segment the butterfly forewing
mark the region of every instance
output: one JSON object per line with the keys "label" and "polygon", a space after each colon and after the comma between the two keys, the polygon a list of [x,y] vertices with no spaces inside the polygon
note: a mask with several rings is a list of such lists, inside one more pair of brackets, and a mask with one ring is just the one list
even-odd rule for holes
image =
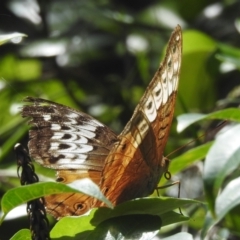
{"label": "butterfly forewing", "polygon": [[182,38],[180,25],[175,30],[172,34],[168,45],[165,58],[160,66],[135,110],[133,115],[121,134],[118,137],[119,141],[115,143],[108,156],[105,162],[101,184],[101,188],[103,192],[114,205],[130,199],[146,196],[152,193],[156,187],[163,173],[167,171],[168,166],[163,155],[164,148],[167,141],[174,112],[174,108],[180,72],[182,48]]}

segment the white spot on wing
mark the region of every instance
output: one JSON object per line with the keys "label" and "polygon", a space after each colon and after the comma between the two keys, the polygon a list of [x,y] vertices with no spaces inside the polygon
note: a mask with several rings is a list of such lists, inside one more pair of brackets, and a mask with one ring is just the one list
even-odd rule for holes
{"label": "white spot on wing", "polygon": [[79,129],[79,135],[87,137],[87,138],[91,138],[91,139],[95,138],[96,134],[94,132],[88,131],[84,129]]}
{"label": "white spot on wing", "polygon": [[144,138],[146,135],[149,129],[149,127],[148,123],[145,118],[142,118],[137,127],[139,131],[140,136],[141,134],[141,139],[145,139]]}
{"label": "white spot on wing", "polygon": [[133,144],[136,149],[137,149],[139,145],[140,145],[142,141],[141,134],[137,131],[135,135],[133,136],[134,138]]}
{"label": "white spot on wing", "polygon": [[157,113],[153,97],[150,93],[149,95],[146,96],[147,100],[143,105],[143,110],[149,121],[152,122],[154,121],[157,115]]}
{"label": "white spot on wing", "polygon": [[94,132],[96,131],[96,127],[93,126],[88,124],[83,124],[85,125],[78,126],[86,130],[88,130]]}
{"label": "white spot on wing", "polygon": [[51,140],[58,140],[62,139],[65,134],[64,132],[54,132],[53,137],[52,135]]}
{"label": "white spot on wing", "polygon": [[89,140],[85,137],[75,132],[74,133],[70,133],[68,134],[72,137],[66,139],[62,139],[66,133],[62,132],[54,132],[53,136],[51,137],[51,141],[54,140],[58,140],[60,142],[65,143],[63,142],[70,143],[68,142],[81,143],[87,143],[88,141]]}
{"label": "white spot on wing", "polygon": [[157,81],[157,82],[153,89],[153,96],[156,108],[159,109],[160,105],[161,107],[162,99],[162,92],[161,85],[159,81]]}
{"label": "white spot on wing", "polygon": [[169,82],[172,78],[173,76],[173,66],[172,68],[173,63],[171,59],[171,56],[169,56],[169,58],[167,62],[167,66],[168,64],[167,69],[167,78]]}
{"label": "white spot on wing", "polygon": [[80,115],[73,112],[69,112],[71,113],[67,114],[67,117],[71,119],[78,118],[79,116]]}
{"label": "white spot on wing", "polygon": [[[69,168],[76,169],[80,169],[78,168],[82,165],[83,167],[85,163],[86,165],[86,160],[88,156],[89,155],[83,154],[65,153],[63,158],[59,158],[57,162],[57,168],[54,164],[53,167],[53,168],[64,169],[66,169],[66,165]],[[54,157],[59,157],[59,155],[57,154],[55,154]]]}
{"label": "white spot on wing", "polygon": [[179,64],[178,60],[177,62],[176,60],[173,65],[173,69],[175,74],[178,72]]}
{"label": "white spot on wing", "polygon": [[61,130],[61,126],[58,124],[51,124],[51,130],[56,131],[57,130]]}
{"label": "white spot on wing", "polygon": [[82,128],[82,126],[68,126],[66,125],[68,129],[62,129],[62,127],[58,124],[52,124],[51,126],[51,130],[56,131],[61,131],[63,133],[70,133],[68,134],[75,133],[80,135],[78,136],[84,136],[91,139],[91,138],[95,138],[96,134],[95,132],[89,131],[85,129]]}
{"label": "white spot on wing", "polygon": [[172,78],[168,80],[168,95],[169,97],[172,93],[173,91],[173,87],[174,81],[173,83],[174,77],[174,75]]}
{"label": "white spot on wing", "polygon": [[161,81],[165,81],[164,80],[167,76],[166,69],[165,69],[161,76]]}
{"label": "white spot on wing", "polygon": [[75,118],[70,119],[71,118],[67,119],[70,121],[65,121],[64,124],[67,125],[77,125],[78,124],[77,120],[73,119]]}
{"label": "white spot on wing", "polygon": [[179,75],[178,77],[176,74],[173,78],[174,87],[173,85],[173,87],[175,91],[177,90],[178,86]]}
{"label": "white spot on wing", "polygon": [[68,153],[66,152],[75,153],[87,153],[93,150],[93,146],[84,144],[67,143],[64,143],[70,147],[62,149],[60,148],[60,144],[62,144],[63,143],[55,142],[51,142],[50,146],[49,151],[57,151],[59,153]]}
{"label": "white spot on wing", "polygon": [[140,122],[137,124],[136,129],[133,134],[133,136],[132,136],[134,140],[133,143],[134,147],[136,148],[140,145],[142,141],[145,137],[149,129],[149,126],[147,120],[143,117],[142,117]]}
{"label": "white spot on wing", "polygon": [[168,82],[168,80],[167,78],[165,82],[163,80],[162,83],[163,88],[162,86],[163,92],[163,104],[165,104],[167,102],[169,94],[168,96],[168,84],[167,86]]}
{"label": "white spot on wing", "polygon": [[52,120],[51,119],[51,115],[43,115],[43,119],[46,121]]}

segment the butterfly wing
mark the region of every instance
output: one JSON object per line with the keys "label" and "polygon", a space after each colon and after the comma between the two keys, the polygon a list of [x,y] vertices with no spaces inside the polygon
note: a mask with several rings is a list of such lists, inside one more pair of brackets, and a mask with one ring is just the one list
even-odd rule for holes
{"label": "butterfly wing", "polygon": [[89,169],[102,171],[104,161],[116,139],[116,135],[107,127],[92,117],[84,113],[56,103],[38,98],[28,97],[24,100],[30,103],[30,105],[25,105],[22,110],[22,116],[32,118],[29,123],[33,127],[29,132],[30,141],[28,145],[31,157],[35,159],[37,162],[46,167],[56,169]]}
{"label": "butterfly wing", "polygon": [[167,49],[165,58],[153,78],[136,108],[132,117],[118,138],[118,142],[115,143],[108,156],[105,162],[101,184],[101,188],[103,192],[114,205],[134,198],[146,196],[152,193],[156,187],[162,175],[167,171],[168,163],[163,156],[163,152],[167,141],[174,112],[174,108],[180,72],[182,48],[182,36],[180,26],[177,26],[170,38]]}
{"label": "butterfly wing", "polygon": [[[99,185],[104,161],[117,138],[117,136],[107,127],[90,116],[84,113],[75,110],[60,104],[38,98],[27,97],[25,100],[30,105],[25,105],[22,110],[22,117],[31,117],[30,124],[32,128],[29,132],[29,136],[30,140],[28,145],[30,154],[36,161],[45,167],[52,168],[57,170],[57,182],[69,183],[86,177],[92,179],[95,183]],[[72,194],[67,193],[65,194],[59,194],[46,197],[46,202],[47,210],[57,218],[69,215],[79,215],[84,213],[90,208],[92,201],[91,197],[81,194],[74,193]]]}
{"label": "butterfly wing", "polygon": [[[79,193],[65,193],[61,194],[56,194],[48,196],[45,196],[45,204],[48,212],[56,218],[59,219],[65,216],[76,216],[81,215],[85,213],[93,207],[93,198],[87,195]],[[100,181],[101,175],[101,171],[87,170],[89,171],[83,170],[79,170],[73,169],[75,170],[63,170],[57,171],[57,181],[66,184],[72,183],[76,180],[87,178],[91,180],[98,185]]]}

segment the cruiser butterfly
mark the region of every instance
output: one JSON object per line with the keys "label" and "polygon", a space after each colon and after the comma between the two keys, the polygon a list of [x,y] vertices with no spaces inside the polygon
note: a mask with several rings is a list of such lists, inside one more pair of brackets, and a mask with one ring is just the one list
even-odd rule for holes
{"label": "cruiser butterfly", "polygon": [[[132,117],[119,136],[114,133],[106,126],[85,113],[73,109],[50,101],[31,97],[24,99],[30,103],[22,108],[22,116],[31,118],[30,123],[32,127],[29,133],[30,140],[28,145],[31,157],[45,167],[56,169],[57,173],[57,181],[67,184],[80,179],[89,178],[98,185],[107,198],[115,205],[134,198],[148,196],[154,191],[163,174],[168,172],[169,160],[164,157],[163,153],[169,133],[173,116],[181,66],[182,44],[182,34],[180,26],[177,26],[170,37],[165,57],[158,69],[135,110]],[[65,193],[45,196],[47,211],[57,218],[73,215],[80,215],[94,207],[103,206],[104,204],[86,195],[78,193]]]}

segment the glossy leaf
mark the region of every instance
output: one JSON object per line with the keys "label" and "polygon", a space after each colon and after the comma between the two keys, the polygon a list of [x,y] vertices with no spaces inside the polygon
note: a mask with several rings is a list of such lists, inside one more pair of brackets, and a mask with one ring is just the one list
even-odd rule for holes
{"label": "glossy leaf", "polygon": [[187,114],[183,114],[177,117],[178,124],[177,128],[178,132],[181,132],[182,131],[192,124],[198,121],[205,119],[221,119],[225,120],[234,121],[240,122],[240,109],[236,108],[229,108],[227,109],[226,109],[218,111],[208,114],[201,114],[195,113]]}
{"label": "glossy leaf", "polygon": [[138,240],[145,239],[150,239],[154,237],[158,232],[161,227],[162,222],[161,217],[154,215],[140,214],[135,215],[129,215],[121,216],[109,219],[99,224],[89,235],[86,239],[90,240],[93,239],[97,239],[101,240],[108,239],[112,236],[112,239],[140,239]]}
{"label": "glossy leaf", "polygon": [[8,212],[17,206],[21,204],[37,198],[42,197],[48,195],[66,192],[80,192],[94,197],[106,203],[110,207],[112,206],[110,202],[104,197],[100,190],[98,186],[88,179],[83,179],[74,182],[70,187],[64,184],[52,182],[38,183],[33,184],[25,186],[18,187],[10,190],[3,196],[1,203],[2,210],[4,214],[2,218],[4,218]]}
{"label": "glossy leaf", "polygon": [[[71,217],[66,217],[62,219],[56,224],[51,233],[51,238],[56,238],[64,235],[67,239],[74,236],[78,236],[79,239],[84,237],[84,239],[95,239],[95,237],[101,235],[103,240],[109,230],[114,228],[120,235],[125,231],[128,233],[134,232],[138,230],[143,233],[148,231],[153,232],[160,229],[161,226],[165,226],[174,223],[188,220],[188,217],[182,215],[172,211],[174,209],[190,203],[198,203],[200,202],[188,199],[160,198],[144,198],[126,202],[117,206],[113,209],[105,208],[101,208],[92,210],[89,216]],[[135,224],[135,223],[139,218],[139,222]],[[117,231],[116,229],[123,229]],[[97,229],[93,228],[97,226]],[[81,229],[78,227],[81,226]]]}
{"label": "glossy leaf", "polygon": [[125,202],[116,206],[113,210],[111,209],[107,209],[101,208],[96,212],[92,221],[92,223],[97,225],[98,224],[103,221],[109,218],[125,215],[136,214],[146,214],[159,215],[178,208],[182,207],[187,204],[190,203],[201,203],[199,202],[194,200],[188,199],[170,198],[166,198],[162,197],[160,198],[143,198]]}
{"label": "glossy leaf", "polygon": [[239,192],[240,186],[240,177],[237,178],[229,182],[220,194],[217,196],[216,201],[215,210],[217,218],[217,221],[219,221],[232,209],[236,206],[240,204],[240,190]]}
{"label": "glossy leaf", "polygon": [[29,229],[22,229],[15,234],[14,235],[11,239],[10,237],[10,240],[32,240],[31,233]]}
{"label": "glossy leaf", "polygon": [[225,177],[235,169],[239,166],[240,158],[240,123],[234,126],[229,128],[224,128],[215,141],[215,142],[209,151],[206,158],[204,167],[204,171],[203,175],[206,194],[210,205],[209,204],[210,208],[213,212],[214,204],[214,198],[217,194],[221,184]]}
{"label": "glossy leaf", "polygon": [[212,142],[209,142],[189,150],[178,157],[175,158],[171,160],[171,164],[170,165],[169,170],[171,174],[175,174],[185,169],[195,162],[202,160],[206,155],[208,152],[208,151],[212,145]]}

